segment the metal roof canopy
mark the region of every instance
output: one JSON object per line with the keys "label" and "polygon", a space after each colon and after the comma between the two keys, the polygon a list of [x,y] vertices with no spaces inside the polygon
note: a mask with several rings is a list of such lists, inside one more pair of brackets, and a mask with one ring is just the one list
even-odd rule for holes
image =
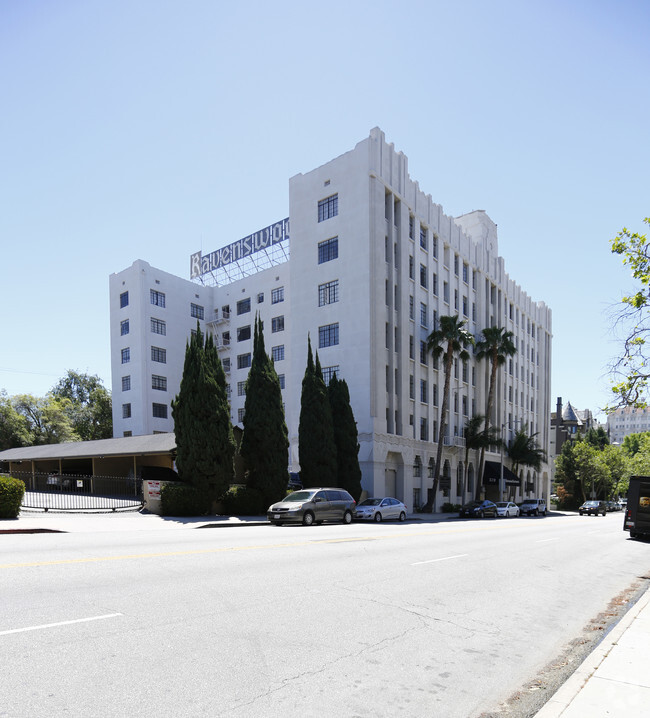
{"label": "metal roof canopy", "polygon": [[79,442],[70,442],[58,444],[49,444],[27,447],[14,448],[0,452],[0,463],[9,462],[31,461],[65,459],[99,458],[125,456],[164,454],[175,454],[176,444],[174,432],[167,433]]}

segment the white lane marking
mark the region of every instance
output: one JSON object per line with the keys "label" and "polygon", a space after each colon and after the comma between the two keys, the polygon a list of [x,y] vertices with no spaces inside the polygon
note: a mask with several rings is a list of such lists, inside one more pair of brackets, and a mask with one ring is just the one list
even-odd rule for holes
{"label": "white lane marking", "polygon": [[535,542],[540,543],[553,541],[557,541],[560,539],[558,538],[548,538],[550,539],[539,540]]}
{"label": "white lane marking", "polygon": [[3,631],[0,631],[0,636],[24,632],[44,629],[68,625],[92,621],[106,619],[124,615],[120,613],[113,613],[98,616],[78,619],[48,624],[39,625]]}
{"label": "white lane marking", "polygon": [[470,554],[462,554],[460,555],[448,556],[446,557],[435,559],[424,561],[416,562],[411,564],[412,566],[437,562],[456,558],[465,557]]}

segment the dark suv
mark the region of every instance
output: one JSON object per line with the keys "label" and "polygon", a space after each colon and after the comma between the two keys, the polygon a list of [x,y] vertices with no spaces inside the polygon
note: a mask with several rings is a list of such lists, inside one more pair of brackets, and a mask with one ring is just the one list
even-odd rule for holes
{"label": "dark suv", "polygon": [[308,526],[325,521],[343,521],[343,523],[350,524],[357,503],[347,491],[339,488],[310,488],[292,492],[281,501],[271,505],[267,511],[267,517],[270,522],[278,526],[284,523],[297,522]]}
{"label": "dark suv", "polygon": [[579,514],[582,515],[584,514],[597,516],[599,513],[605,516],[607,511],[607,507],[606,502],[602,501],[595,500],[591,500],[583,503],[579,508]]}

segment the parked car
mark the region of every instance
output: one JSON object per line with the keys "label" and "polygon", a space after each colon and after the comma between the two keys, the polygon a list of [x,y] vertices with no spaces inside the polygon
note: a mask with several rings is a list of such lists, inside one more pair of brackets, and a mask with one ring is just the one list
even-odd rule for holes
{"label": "parked car", "polygon": [[616,501],[607,501],[606,504],[606,508],[607,512],[613,512],[621,510],[621,505]]}
{"label": "parked car", "polygon": [[629,531],[631,538],[650,539],[650,477],[644,476],[631,476],[626,502],[626,506],[624,520],[624,530]]}
{"label": "parked car", "polygon": [[267,511],[267,519],[276,526],[284,523],[297,522],[308,526],[325,521],[342,521],[347,524],[351,523],[356,502],[348,492],[339,488],[310,488],[294,492],[288,495],[281,501],[270,506]]}
{"label": "parked car", "polygon": [[389,519],[397,519],[405,522],[407,514],[407,507],[397,499],[390,497],[383,498],[368,498],[358,504],[354,513],[354,518],[361,520],[373,520],[376,522]]}
{"label": "parked car", "polygon": [[519,506],[520,510],[520,514],[529,516],[532,515],[538,516],[540,514],[546,516],[547,510],[545,499],[527,499]]}
{"label": "parked car", "polygon": [[516,517],[520,515],[520,510],[518,506],[512,502],[496,502],[497,511],[499,516],[509,517],[514,516]]}
{"label": "parked car", "polygon": [[473,500],[462,506],[459,512],[459,517],[473,517],[482,518],[487,516],[498,517],[498,512],[496,504],[488,500]]}
{"label": "parked car", "polygon": [[583,503],[579,508],[579,514],[582,515],[584,514],[597,516],[600,512],[605,517],[607,509],[606,502],[594,500],[590,500]]}

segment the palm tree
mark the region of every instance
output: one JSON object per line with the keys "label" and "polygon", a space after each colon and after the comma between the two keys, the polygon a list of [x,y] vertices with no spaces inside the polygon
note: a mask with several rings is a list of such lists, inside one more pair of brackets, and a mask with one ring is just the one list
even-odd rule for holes
{"label": "palm tree", "polygon": [[[465,494],[467,483],[467,475],[470,449],[478,451],[492,445],[501,443],[499,428],[491,427],[486,430],[483,426],[485,419],[484,415],[474,415],[467,420],[464,429],[463,434],[465,442],[465,450],[464,471],[462,489],[461,503],[465,502]],[[481,483],[477,482],[477,491]]]}
{"label": "palm tree", "polygon": [[430,333],[426,340],[427,350],[431,352],[435,358],[443,357],[443,366],[445,379],[439,425],[437,455],[431,494],[425,506],[425,511],[430,511],[434,508],[441,467],[443,443],[447,421],[447,415],[451,377],[454,360],[456,354],[464,362],[470,357],[466,347],[474,345],[474,337],[464,328],[466,323],[457,316],[440,316],[439,321],[439,327]]}
{"label": "palm tree", "polygon": [[513,471],[516,475],[521,465],[529,466],[537,471],[541,470],[541,465],[546,459],[545,454],[539,445],[536,439],[538,432],[531,435],[527,434],[527,426],[524,426],[515,432],[514,436],[507,445],[507,453],[513,464]]}
{"label": "palm tree", "polygon": [[[513,356],[517,351],[513,341],[513,333],[502,328],[494,326],[482,329],[483,338],[477,342],[475,352],[477,359],[489,359],[491,366],[490,378],[485,418],[485,429],[488,431],[493,408],[496,382],[498,367],[506,362],[507,358]],[[485,447],[482,447],[479,465],[479,477],[477,483],[477,497],[478,495],[478,486],[482,483],[485,461]]]}

